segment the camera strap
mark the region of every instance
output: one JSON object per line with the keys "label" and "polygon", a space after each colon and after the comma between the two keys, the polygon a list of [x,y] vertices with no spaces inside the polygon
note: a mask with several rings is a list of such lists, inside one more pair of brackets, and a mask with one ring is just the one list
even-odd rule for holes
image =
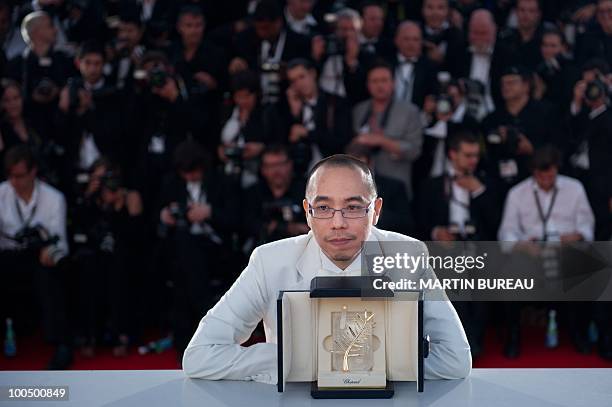
{"label": "camera strap", "polygon": [[29,227],[36,213],[37,208],[37,204],[36,202],[28,218],[24,219],[23,213],[17,197],[15,199],[15,205],[19,219],[21,223],[21,229],[28,227]]}
{"label": "camera strap", "polygon": [[547,229],[547,224],[550,218],[554,206],[558,191],[557,187],[554,187],[552,196],[546,213],[544,213],[540,199],[536,189],[533,190],[535,200],[539,216],[542,223],[543,232],[542,235],[545,242],[548,236]]}

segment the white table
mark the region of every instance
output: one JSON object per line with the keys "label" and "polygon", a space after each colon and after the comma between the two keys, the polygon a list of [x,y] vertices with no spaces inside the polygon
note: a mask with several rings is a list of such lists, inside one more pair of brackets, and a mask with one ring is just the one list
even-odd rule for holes
{"label": "white table", "polygon": [[207,381],[187,378],[178,370],[120,371],[68,371],[0,372],[0,388],[6,386],[69,386],[69,401],[0,401],[0,406],[57,406],[61,407],[112,406],[195,406],[199,407],[230,406],[266,407],[281,406],[349,406],[353,407],[382,405],[387,406],[483,406],[540,407],[565,406],[612,407],[612,369],[474,369],[470,377],[464,380],[442,381],[425,381],[425,393],[417,393],[415,383],[396,383],[394,398],[387,400],[315,400],[310,397],[308,383],[288,383],[286,393],[277,393],[276,386],[250,382],[224,381]]}

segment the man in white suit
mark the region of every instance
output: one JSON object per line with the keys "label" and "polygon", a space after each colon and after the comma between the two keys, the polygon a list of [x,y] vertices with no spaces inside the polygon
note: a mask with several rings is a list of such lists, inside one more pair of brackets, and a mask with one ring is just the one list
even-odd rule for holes
{"label": "man in white suit", "polygon": [[[308,289],[312,278],[320,275],[337,276],[360,275],[362,241],[391,242],[415,242],[413,250],[428,253],[425,245],[407,236],[374,228],[384,201],[378,197],[372,175],[368,167],[360,161],[347,155],[334,155],[318,162],[313,169],[309,178],[303,205],[311,231],[307,234],[263,245],[253,251],[248,265],[234,284],[215,306],[201,321],[183,356],[183,369],[190,378],[252,380],[273,384],[277,383],[277,360],[276,301],[279,290]],[[450,379],[467,377],[471,369],[470,348],[460,321],[449,300],[424,301],[424,332],[430,336],[430,353],[425,362],[425,379]],[[267,341],[247,347],[242,347],[262,318]]]}

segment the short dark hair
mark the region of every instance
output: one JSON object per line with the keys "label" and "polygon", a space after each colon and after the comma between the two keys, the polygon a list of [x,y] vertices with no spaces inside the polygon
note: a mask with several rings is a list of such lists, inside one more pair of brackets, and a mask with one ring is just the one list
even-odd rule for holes
{"label": "short dark hair", "polygon": [[315,68],[312,62],[309,60],[305,58],[294,58],[288,62],[286,67],[286,71],[288,71],[297,67],[302,67],[307,70],[310,70]]}
{"label": "short dark hair", "polygon": [[137,10],[134,10],[130,9],[128,10],[124,10],[120,12],[119,19],[120,22],[128,24],[132,24],[136,26],[140,29],[142,29],[143,25],[142,20],[141,22],[140,16]]}
{"label": "short dark hair", "polygon": [[104,61],[106,58],[106,54],[104,48],[102,44],[96,41],[92,40],[87,41],[83,42],[79,49],[77,56],[78,59],[82,59],[89,54],[97,54],[101,56]]}
{"label": "short dark hair", "polygon": [[203,18],[205,21],[205,17],[204,14],[201,9],[201,8],[195,5],[187,4],[189,5],[184,5],[180,7],[177,17],[176,21],[178,22],[183,16],[188,15],[199,17]]}
{"label": "short dark hair", "polygon": [[568,43],[563,32],[555,26],[551,26],[553,27],[547,27],[542,34],[542,41],[545,36],[550,35],[554,35],[558,37],[564,46],[568,46]]}
{"label": "short dark hair", "polygon": [[459,151],[460,147],[462,143],[475,144],[479,144],[479,140],[477,136],[471,132],[466,130],[462,130],[455,133],[448,139],[448,151]]}
{"label": "short dark hair", "polygon": [[394,76],[394,71],[392,66],[385,60],[381,58],[376,58],[373,62],[368,65],[367,72],[367,76],[369,76],[372,71],[376,69],[385,69],[389,71],[392,77]]}
{"label": "short dark hair", "polygon": [[267,146],[266,146],[261,155],[262,162],[265,155],[285,155],[290,161],[291,157],[288,147],[284,145],[280,144],[271,144]]}
{"label": "short dark hair", "polygon": [[353,169],[362,173],[365,177],[367,188],[372,196],[376,197],[378,195],[376,186],[373,175],[367,164],[352,156],[345,154],[336,154],[325,158],[317,162],[310,171],[308,175],[305,193],[307,197],[311,189],[313,177],[317,170],[324,167],[333,167],[338,168],[340,167]]}
{"label": "short dark hair", "polygon": [[594,70],[598,70],[602,75],[607,75],[610,71],[610,66],[606,60],[602,58],[592,58],[584,62],[582,68],[582,72]]}
{"label": "short dark hair", "polygon": [[231,76],[230,81],[230,88],[232,93],[236,92],[240,90],[246,90],[252,93],[260,93],[260,80],[258,74],[249,70],[245,71],[241,71]]}
{"label": "short dark hair", "polygon": [[559,150],[554,146],[549,144],[539,148],[535,151],[532,157],[531,162],[531,170],[533,171],[537,170],[541,171],[545,171],[553,167],[559,168],[561,164],[561,154]]}
{"label": "short dark hair", "polygon": [[256,21],[275,21],[282,18],[282,11],[280,6],[277,1],[273,0],[261,0],[257,5],[253,14],[253,19]]}
{"label": "short dark hair", "polygon": [[180,172],[189,172],[197,170],[207,170],[209,162],[207,153],[199,143],[193,140],[186,140],[177,146],[174,152],[173,158],[176,169]]}
{"label": "short dark hair", "polygon": [[369,7],[377,7],[383,9],[383,7],[380,1],[372,0],[363,0],[359,5],[359,11],[361,15],[362,16],[363,16],[365,9]]}
{"label": "short dark hair", "polygon": [[28,145],[24,144],[20,144],[9,149],[6,153],[4,160],[4,165],[5,175],[8,177],[10,174],[10,170],[16,165],[23,161],[25,163],[28,170],[32,170],[33,168],[37,167],[36,158],[33,151]]}

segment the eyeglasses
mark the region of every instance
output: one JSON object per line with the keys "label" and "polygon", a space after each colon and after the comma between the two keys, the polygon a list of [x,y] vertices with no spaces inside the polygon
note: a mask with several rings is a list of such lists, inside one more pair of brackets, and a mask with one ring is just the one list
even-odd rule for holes
{"label": "eyeglasses", "polygon": [[323,219],[332,219],[337,211],[341,212],[342,217],[352,219],[365,217],[371,208],[374,201],[371,201],[367,206],[359,205],[350,205],[344,208],[338,209],[332,208],[326,205],[321,205],[314,207],[309,203],[309,212],[314,218]]}

